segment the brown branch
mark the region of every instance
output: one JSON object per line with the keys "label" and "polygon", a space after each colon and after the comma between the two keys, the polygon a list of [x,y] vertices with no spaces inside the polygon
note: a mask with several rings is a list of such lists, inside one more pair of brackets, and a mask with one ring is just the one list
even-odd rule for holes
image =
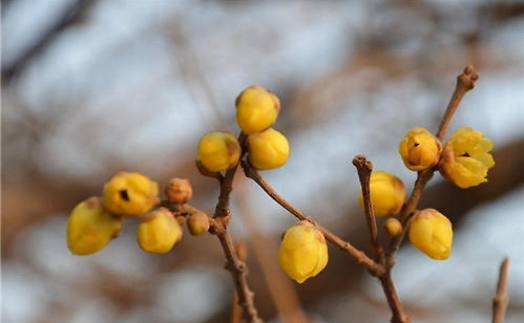
{"label": "brown branch", "polygon": [[[366,254],[321,226],[315,221],[296,208],[274,191],[258,172],[246,161],[242,161],[242,166],[247,177],[253,179],[270,197],[300,220],[307,220],[317,227],[324,235],[326,239],[348,253],[380,280],[389,305],[393,314],[391,321],[395,323],[409,323],[409,318],[403,309],[391,278],[391,270],[394,264],[396,252],[406,234],[408,225],[417,207],[423,191],[436,169],[434,168],[419,172],[413,189],[409,199],[400,212],[400,218],[404,229],[400,236],[391,239],[386,258],[384,256],[382,248],[379,242],[376,221],[371,203],[369,183],[373,165],[363,156],[356,156],[353,163],[357,169],[362,189],[366,218],[370,234],[370,240],[376,255],[376,259],[379,263],[370,258]],[[439,140],[443,140],[452,118],[465,94],[473,88],[478,77],[474,70],[473,66],[467,66],[457,78],[457,83],[436,135]]]}
{"label": "brown branch", "polygon": [[410,321],[408,316],[401,303],[395,288],[393,281],[391,277],[391,268],[388,268],[379,278],[382,287],[388,303],[392,313],[391,323],[409,323]]}
{"label": "brown branch", "polygon": [[507,307],[509,303],[508,288],[508,276],[510,261],[507,256],[503,261],[500,266],[496,295],[493,299],[493,312],[492,323],[503,323],[505,316]]}
{"label": "brown branch", "polygon": [[241,323],[242,321],[242,315],[243,313],[242,308],[239,304],[238,291],[237,293],[236,288],[233,292],[232,302],[231,307],[231,317],[230,322],[233,323]]}
{"label": "brown branch", "polygon": [[378,240],[378,232],[376,220],[371,202],[370,179],[373,167],[372,163],[363,155],[356,155],[353,160],[353,164],[357,169],[359,179],[361,186],[363,198],[363,201],[366,219],[370,235],[371,244],[375,252],[376,260],[382,263],[384,255],[382,247]]}
{"label": "brown branch", "polygon": [[[240,259],[235,249],[231,235],[228,229],[229,220],[231,216],[231,212],[229,208],[230,195],[232,188],[234,176],[238,167],[238,162],[235,166],[228,170],[224,176],[219,179],[220,187],[220,191],[218,200],[213,217],[211,222],[210,233],[215,234],[220,241],[226,260],[226,268],[231,272],[238,295],[238,303],[242,306],[244,317],[251,323],[257,323],[262,322],[254,303],[254,294],[249,287],[247,279],[247,268],[245,262]],[[245,141],[245,135],[241,134],[238,139],[242,146]]]}
{"label": "brown branch", "polygon": [[238,302],[242,307],[245,318],[251,323],[257,323],[262,322],[258,315],[257,309],[254,304],[254,293],[250,290],[247,279],[247,269],[245,263],[238,258],[229,230],[226,229],[221,232],[215,232],[221,244],[227,261],[226,263],[226,267],[231,273],[233,277],[238,295]]}
{"label": "brown branch", "polygon": [[[432,177],[436,169],[432,168],[419,172],[412,192],[407,202],[403,207],[400,213],[400,219],[404,228],[403,233],[399,236],[391,239],[387,252],[387,267],[391,268],[394,264],[395,260],[395,255],[399,248],[407,232],[408,222],[415,212],[423,191],[426,185]],[[476,82],[479,78],[472,65],[468,65],[457,78],[456,86],[436,134],[437,138],[442,141],[453,117],[462,99],[466,93],[474,88]]]}
{"label": "brown branch", "polygon": [[[238,167],[238,163],[233,167],[226,171],[225,175],[209,172],[197,161],[197,168],[202,175],[216,178],[220,184],[220,191],[217,203],[213,217],[210,222],[210,233],[214,234],[218,237],[224,252],[226,259],[226,267],[231,273],[235,282],[236,290],[236,296],[238,303],[243,307],[243,315],[250,322],[262,322],[259,316],[254,303],[254,294],[250,289],[247,280],[247,268],[244,260],[239,258],[237,253],[234,247],[231,235],[228,229],[228,225],[231,217],[231,212],[229,208],[234,176]],[[188,64],[194,67],[194,74],[204,91],[204,96],[208,101],[209,104],[217,114],[220,120],[225,120],[221,116],[217,103],[210,86],[198,67],[199,63],[195,55],[189,55],[194,64]],[[190,44],[180,27],[174,29],[179,33],[172,33],[172,40],[183,45],[189,54],[193,54]],[[240,160],[246,152],[245,145],[247,137],[242,133],[237,137],[242,149]],[[179,67],[185,67],[179,60]],[[183,72],[188,69],[182,68]]]}
{"label": "brown branch", "polygon": [[384,267],[380,264],[376,262],[360,250],[319,224],[312,218],[307,216],[300,210],[292,205],[277,193],[254,168],[250,165],[248,161],[242,161],[241,164],[244,170],[245,175],[253,180],[276,202],[293,215],[300,220],[306,220],[313,224],[317,229],[321,231],[327,240],[354,258],[357,262],[363,266],[374,276],[379,277],[384,271]]}
{"label": "brown branch", "polygon": [[[239,304],[239,299],[237,290],[235,289],[233,292],[231,314],[231,318],[230,322],[233,323],[241,323],[242,321],[242,317],[243,313],[242,308]],[[241,261],[245,262],[247,258],[247,249],[245,245],[241,242],[237,242],[235,249],[237,253],[238,257]]]}
{"label": "brown branch", "polygon": [[[275,304],[284,322],[308,322],[308,319],[300,307],[299,301],[293,287],[278,269],[271,264],[267,246],[274,242],[266,238],[256,227],[255,219],[251,215],[249,209],[249,205],[245,203],[245,196],[239,196],[239,203],[240,201],[239,209],[246,211],[241,213],[246,216],[248,226],[256,256],[258,259],[267,282],[267,284]],[[206,213],[201,210],[189,204],[174,204],[164,199],[159,205],[169,209],[181,224],[191,215],[198,213]],[[234,289],[233,298],[231,309],[231,323],[241,323],[243,311],[239,303],[238,289]],[[235,247],[236,252],[240,261],[246,262],[247,251],[245,245],[239,242]],[[210,231],[214,232],[221,228],[216,219],[210,217]]]}
{"label": "brown branch", "polygon": [[[370,179],[373,167],[372,163],[363,155],[358,155],[353,158],[353,163],[357,169],[362,191],[364,208],[372,246],[375,252],[376,258],[382,265],[384,265],[385,259],[382,247],[378,240],[378,231],[373,207],[371,202]],[[388,268],[378,277],[392,313],[392,317],[391,322],[396,323],[405,323],[409,322],[409,318],[402,305],[399,298],[391,276],[390,268]]]}
{"label": "brown branch", "polygon": [[276,250],[278,250],[278,242],[270,237],[260,228],[250,201],[245,181],[242,181],[236,191],[236,204],[240,213],[242,214],[242,221],[248,232],[250,243],[254,252],[254,255],[259,265],[266,283],[270,296],[276,308],[281,321],[285,323],[308,323],[309,319],[301,307],[299,298],[291,280],[288,279],[275,261],[276,257]]}
{"label": "brown branch", "polygon": [[457,78],[457,82],[456,86],[449,103],[438,130],[436,136],[439,140],[443,140],[445,134],[451,121],[453,116],[459,105],[462,99],[466,93],[474,88],[475,84],[479,77],[475,71],[473,65],[468,65],[464,70]]}

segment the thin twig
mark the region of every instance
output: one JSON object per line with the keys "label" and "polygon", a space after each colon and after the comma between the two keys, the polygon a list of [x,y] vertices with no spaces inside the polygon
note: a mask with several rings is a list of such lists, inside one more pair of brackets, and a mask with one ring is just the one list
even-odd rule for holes
{"label": "thin twig", "polygon": [[[215,208],[222,213],[215,212],[214,216],[209,218],[210,222],[210,227],[209,232],[216,235],[220,241],[222,247],[227,261],[226,267],[232,274],[235,284],[235,295],[233,301],[242,307],[243,311],[250,322],[262,322],[254,305],[254,294],[250,289],[247,282],[247,269],[245,263],[245,252],[238,252],[240,246],[235,247],[228,229],[228,224],[230,216],[229,201],[225,201],[219,200],[220,207]],[[179,205],[170,203],[167,201],[163,201],[159,204],[170,209],[174,216],[182,222],[192,214],[201,213],[206,213],[189,204],[185,204]],[[232,185],[232,180],[225,180],[230,176],[234,176],[234,171],[225,176],[223,181],[221,181],[221,185]],[[221,197],[229,200],[229,195],[220,194]],[[224,191],[231,192],[230,188]],[[232,322],[234,316],[232,313]]]}
{"label": "thin twig", "polygon": [[[415,212],[423,191],[426,185],[432,177],[436,169],[432,168],[419,172],[412,192],[407,202],[403,207],[400,213],[400,219],[404,228],[403,233],[397,237],[391,238],[387,253],[387,267],[392,267],[395,262],[395,255],[399,248],[407,232],[407,224]],[[468,65],[457,78],[456,86],[436,134],[437,138],[442,141],[444,137],[455,112],[459,106],[462,99],[466,93],[474,88],[475,84],[479,77],[472,65]]]}
{"label": "thin twig", "polygon": [[231,307],[231,317],[230,322],[233,323],[241,323],[242,321],[242,312],[243,314],[242,308],[239,304],[239,302],[238,293],[236,289],[233,292],[232,302]]}
{"label": "thin twig", "polygon": [[[370,235],[371,244],[375,252],[376,260],[377,261],[384,265],[385,259],[383,249],[378,239],[378,231],[373,207],[371,202],[370,179],[373,167],[372,163],[363,155],[358,155],[353,158],[353,163],[357,170],[361,187],[365,214]],[[401,303],[392,279],[390,269],[386,269],[379,277],[383,290],[392,313],[392,317],[391,322],[398,323],[405,323],[409,322],[409,318]]]}
{"label": "thin twig", "polygon": [[370,183],[370,179],[373,167],[372,163],[363,155],[356,155],[353,160],[353,164],[357,169],[359,179],[362,191],[365,214],[368,227],[370,234],[370,240],[376,256],[375,260],[376,260],[382,263],[384,258],[383,249],[378,240],[378,230],[375,216],[371,201]]}
{"label": "thin twig", "polygon": [[222,232],[215,232],[218,238],[224,251],[227,262],[226,263],[226,267],[231,273],[233,277],[238,295],[238,302],[242,307],[245,318],[251,323],[257,323],[262,322],[258,315],[257,309],[254,304],[254,294],[249,287],[247,279],[247,269],[245,263],[239,259],[234,246],[230,232],[227,229]]}
{"label": "thin twig", "polygon": [[245,179],[239,183],[235,189],[237,198],[235,203],[239,211],[242,215],[242,221],[248,231],[250,243],[254,252],[253,253],[260,267],[272,300],[283,323],[308,323],[309,319],[301,307],[299,298],[291,280],[288,279],[275,261],[276,257],[276,250],[278,250],[278,242],[273,239],[262,230],[259,225],[250,201]]}
{"label": "thin twig", "polygon": [[396,291],[391,275],[391,268],[388,268],[379,278],[382,287],[388,303],[392,313],[391,323],[409,323],[410,321],[409,317],[401,304],[400,299]]}
{"label": "thin twig", "polygon": [[[370,272],[374,276],[379,278],[393,315],[391,323],[409,323],[409,318],[403,309],[391,278],[391,270],[394,265],[396,252],[406,234],[408,225],[415,212],[423,191],[436,169],[434,168],[419,172],[413,189],[409,199],[400,212],[400,219],[403,225],[403,230],[401,236],[391,239],[387,252],[387,257],[384,257],[383,251],[379,242],[376,221],[371,204],[369,182],[372,169],[372,164],[363,156],[357,156],[353,162],[357,168],[364,198],[364,206],[372,245],[375,252],[377,261],[370,258],[363,252],[321,226],[314,220],[292,205],[278,194],[274,190],[254,168],[246,161],[242,161],[241,164],[247,177],[253,179],[270,197],[300,220],[307,220],[317,227],[324,235],[326,239],[348,253]],[[465,94],[473,88],[478,77],[472,66],[467,66],[457,78],[457,84],[435,137],[442,141],[453,116]]]}
{"label": "thin twig", "polygon": [[[227,170],[225,174],[209,172],[197,161],[197,167],[202,175],[216,178],[220,184],[220,190],[218,200],[213,217],[210,221],[210,228],[209,232],[216,235],[220,242],[226,258],[226,267],[232,274],[237,293],[238,303],[243,307],[243,316],[251,323],[262,322],[259,316],[254,303],[254,293],[250,290],[247,279],[247,267],[244,261],[240,259],[234,247],[232,238],[228,229],[228,225],[231,217],[231,212],[229,208],[230,201],[230,197],[233,187],[233,179],[238,167],[238,163],[233,167]],[[221,124],[225,123],[212,90],[202,72],[198,67],[199,63],[195,55],[190,55],[194,64],[188,64],[194,67],[192,72],[199,82],[205,98],[216,113],[217,119],[219,119]],[[191,46],[179,25],[178,34],[173,33],[173,41],[181,43],[190,54],[193,54]],[[242,133],[237,137],[242,149],[240,160],[246,152],[245,146],[246,136]],[[184,64],[181,64],[182,70],[186,70]]]}
{"label": "thin twig", "polygon": [[462,99],[466,93],[474,88],[475,84],[479,77],[474,68],[473,65],[467,65],[463,71],[457,78],[457,82],[456,86],[449,103],[438,130],[436,136],[439,140],[443,140],[445,134],[455,112],[459,106]]}
{"label": "thin twig", "polygon": [[[242,308],[239,304],[239,299],[237,290],[235,289],[233,292],[231,314],[231,318],[230,322],[233,323],[241,323],[242,321],[242,316],[243,312]],[[239,259],[244,262],[246,261],[247,257],[247,249],[244,243],[240,242],[238,242],[235,247],[235,249]]]}
{"label": "thin twig", "polygon": [[[258,259],[273,301],[279,312],[283,322],[296,323],[305,323],[309,321],[300,306],[300,302],[296,293],[289,280],[285,278],[275,263],[273,263],[269,248],[274,242],[263,234],[257,227],[256,221],[251,214],[249,203],[246,202],[246,197],[241,186],[240,195],[238,198],[239,209],[244,216],[243,219],[249,231],[255,255]],[[183,223],[187,218],[193,214],[205,212],[189,204],[173,204],[166,200],[160,203],[161,206],[168,208],[179,221],[179,223]],[[242,309],[238,303],[238,293],[235,288],[233,295],[233,302],[231,310],[231,322],[241,323]],[[235,249],[240,260],[245,262],[246,251],[244,243],[237,243]],[[210,218],[210,231],[214,232],[220,230],[220,226],[215,219]]]}
{"label": "thin twig", "polygon": [[493,299],[493,314],[492,323],[503,323],[509,302],[508,289],[508,277],[510,261],[507,256],[502,262],[500,266],[496,295]]}
{"label": "thin twig", "polygon": [[[245,318],[251,323],[258,323],[262,321],[258,315],[254,302],[254,294],[249,287],[247,279],[247,269],[244,261],[239,258],[236,252],[231,235],[228,229],[229,220],[231,216],[231,212],[229,208],[230,194],[232,191],[233,179],[239,164],[237,164],[226,172],[223,178],[219,179],[220,185],[220,190],[219,197],[211,223],[210,232],[216,235],[220,242],[226,259],[226,268],[231,272],[238,295],[238,302],[242,307]],[[239,137],[239,141],[242,145],[245,141],[245,137],[242,133]]]}
{"label": "thin twig", "polygon": [[384,267],[380,264],[376,262],[360,250],[319,224],[312,218],[307,216],[300,210],[292,205],[277,193],[254,168],[250,165],[248,161],[242,161],[241,164],[244,170],[245,175],[253,180],[276,202],[293,215],[300,220],[306,220],[313,224],[316,228],[322,232],[326,239],[336,246],[350,255],[360,264],[366,268],[371,274],[377,277],[381,275],[384,271]]}

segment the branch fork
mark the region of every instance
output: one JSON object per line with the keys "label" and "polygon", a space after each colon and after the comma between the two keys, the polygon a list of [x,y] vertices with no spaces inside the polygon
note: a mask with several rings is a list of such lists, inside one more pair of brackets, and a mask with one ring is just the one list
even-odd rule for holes
{"label": "branch fork", "polygon": [[[376,220],[371,202],[370,179],[373,167],[372,163],[363,155],[357,155],[352,161],[357,170],[362,190],[366,220],[374,253],[374,258],[370,258],[367,254],[323,227],[312,218],[307,216],[300,210],[292,205],[277,193],[251,165],[248,161],[242,160],[241,165],[246,176],[254,181],[276,202],[298,219],[308,221],[317,227],[324,235],[327,240],[342,250],[346,252],[373,275],[379,279],[392,313],[391,323],[409,323],[410,319],[401,304],[391,277],[391,271],[395,263],[395,256],[407,232],[411,220],[416,213],[419,200],[426,185],[431,179],[436,169],[434,168],[418,172],[414,187],[408,200],[400,211],[399,216],[403,229],[399,237],[391,237],[386,253],[378,239],[378,233]],[[442,141],[453,116],[465,94],[472,89],[479,78],[473,67],[469,64],[457,78],[457,83],[436,135],[439,141]]]}
{"label": "branch fork", "polygon": [[[378,238],[378,232],[376,219],[371,201],[370,179],[374,165],[363,155],[358,155],[353,159],[353,163],[357,170],[363,196],[365,215],[374,257],[370,257],[364,252],[322,226],[314,219],[308,216],[277,193],[248,161],[244,159],[246,151],[246,136],[242,133],[238,139],[242,148],[240,162],[224,174],[206,172],[197,161],[197,166],[203,175],[216,178],[220,185],[220,194],[211,223],[210,232],[216,235],[220,241],[227,261],[225,266],[231,273],[235,282],[238,302],[246,319],[250,322],[255,323],[261,322],[254,304],[254,295],[247,283],[247,268],[242,258],[235,249],[228,227],[231,214],[229,207],[229,202],[234,176],[239,165],[243,168],[245,176],[251,179],[257,184],[277,203],[301,221],[308,221],[324,234],[325,239],[348,254],[367,270],[371,275],[379,279],[392,314],[391,323],[409,323],[410,319],[400,303],[391,275],[391,271],[395,263],[395,256],[407,232],[410,222],[416,213],[419,200],[426,185],[432,178],[436,168],[419,171],[410,197],[398,214],[403,227],[402,232],[398,237],[392,237],[385,252]],[[437,140],[442,141],[453,116],[465,94],[473,88],[479,77],[472,66],[467,66],[457,78],[456,86],[436,134]],[[507,278],[507,260],[502,266],[497,295],[494,300],[494,323],[501,323],[503,320],[495,320],[495,312],[504,313],[507,306],[507,290],[502,287]]]}

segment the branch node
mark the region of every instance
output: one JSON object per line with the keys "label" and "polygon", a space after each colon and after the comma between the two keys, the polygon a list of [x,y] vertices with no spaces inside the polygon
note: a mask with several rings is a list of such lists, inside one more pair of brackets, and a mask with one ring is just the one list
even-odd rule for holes
{"label": "branch node", "polygon": [[364,155],[356,155],[353,159],[352,163],[357,169],[358,170],[364,170],[370,173],[372,171],[373,167],[373,166],[372,162],[367,159]]}
{"label": "branch node", "polygon": [[359,179],[361,186],[365,214],[369,232],[371,244],[375,253],[376,259],[382,264],[384,264],[384,256],[383,249],[378,239],[378,232],[376,220],[373,207],[371,202],[370,179],[373,167],[372,163],[363,155],[358,155],[353,158],[353,163],[357,170]]}
{"label": "branch node", "polygon": [[470,90],[474,88],[476,82],[479,78],[479,76],[476,72],[473,65],[467,65],[464,70],[463,73],[458,76],[458,83],[465,87],[466,90]]}
{"label": "branch node", "polygon": [[493,312],[492,323],[503,323],[509,302],[508,289],[508,278],[510,261],[507,256],[502,262],[500,266],[496,294],[492,302]]}

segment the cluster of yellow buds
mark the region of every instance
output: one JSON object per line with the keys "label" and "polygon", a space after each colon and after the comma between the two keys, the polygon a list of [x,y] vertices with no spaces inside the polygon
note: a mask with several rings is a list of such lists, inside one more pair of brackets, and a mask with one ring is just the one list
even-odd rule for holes
{"label": "cluster of yellow buds", "polygon": [[415,128],[408,131],[404,138],[399,145],[399,152],[405,164],[410,170],[421,171],[437,166],[441,174],[447,179],[456,185],[462,188],[467,188],[479,185],[487,181],[486,177],[489,169],[493,167],[495,163],[490,152],[493,146],[492,142],[488,139],[484,137],[482,133],[471,128],[461,128],[454,132],[442,150],[439,140],[425,129],[421,128]]}
{"label": "cluster of yellow buds", "polygon": [[[122,231],[124,217],[141,219],[137,231],[137,243],[143,251],[154,253],[168,253],[182,237],[183,231],[180,225],[186,219],[176,218],[173,209],[160,206],[158,184],[140,173],[118,172],[105,183],[101,197],[92,197],[78,204],[71,213],[67,227],[67,244],[73,254],[89,255],[102,249]],[[242,132],[242,143],[233,133],[221,131],[206,133],[198,143],[197,165],[202,173],[215,176],[237,166],[245,154],[251,166],[259,170],[279,168],[288,161],[290,150],[288,140],[283,134],[272,128],[280,112],[280,102],[277,96],[261,86],[251,86],[242,91],[236,99],[236,121]],[[398,150],[405,166],[410,170],[419,172],[439,170],[445,178],[462,188],[476,186],[487,181],[488,170],[495,165],[491,154],[492,144],[482,133],[469,128],[458,129],[443,146],[438,138],[423,128],[414,128],[409,130],[399,144]],[[392,237],[397,237],[407,231],[412,244],[429,257],[439,260],[447,259],[451,253],[453,237],[452,225],[448,218],[435,209],[418,210],[406,227],[396,216],[402,211],[406,198],[405,187],[401,179],[385,171],[375,171],[370,176],[370,202],[376,216],[385,217],[384,230]],[[326,267],[329,257],[325,237],[316,225],[307,221],[301,221],[288,229],[283,235],[278,255],[280,266],[287,275],[299,283],[316,276]],[[174,178],[170,180],[164,191],[167,201],[164,206],[186,206],[188,232],[197,237],[210,229],[210,220],[207,214],[185,205],[193,196],[191,184],[187,179]],[[360,205],[364,202],[361,192]]]}
{"label": "cluster of yellow buds", "polygon": [[[92,197],[78,204],[70,214],[67,227],[67,241],[70,251],[77,255],[86,255],[94,253],[102,249],[114,238],[118,235],[122,228],[124,218],[136,218],[140,220],[137,232],[137,242],[142,250],[153,253],[165,253],[171,250],[177,241],[182,238],[183,231],[178,221],[169,209],[162,207],[157,207],[160,202],[158,184],[142,174],[134,172],[118,172],[104,184],[102,197]],[[185,179],[173,178],[166,187],[165,192],[168,204],[182,205],[192,198],[192,188],[190,182]],[[200,233],[208,230],[200,224],[204,222],[199,216]],[[210,221],[204,213],[208,225]],[[191,225],[187,225],[195,228],[195,224]]]}
{"label": "cluster of yellow buds", "polygon": [[[247,135],[247,151],[249,161],[254,168],[261,170],[278,168],[285,164],[288,160],[290,148],[286,136],[271,127],[278,117],[280,109],[280,102],[277,96],[261,86],[251,86],[242,91],[236,99],[236,120],[243,134]],[[236,136],[229,132],[211,132],[204,135],[200,140],[198,147],[197,163],[204,168],[207,172],[214,173],[225,171],[237,165],[242,155],[242,148]]]}
{"label": "cluster of yellow buds", "polygon": [[[399,152],[406,167],[414,171],[424,171],[430,169],[438,169],[445,178],[461,188],[467,188],[479,185],[487,181],[486,177],[489,170],[495,163],[490,152],[493,146],[491,141],[483,136],[481,132],[468,128],[460,128],[452,134],[443,148],[439,140],[423,127],[409,130],[399,145]],[[447,259],[451,253],[453,232],[451,223],[448,218],[436,210],[432,209],[425,209],[416,213],[409,226],[409,239],[415,247],[430,257],[439,260]],[[394,235],[397,231],[395,223],[391,222],[384,225],[390,235]]]}
{"label": "cluster of yellow buds", "polygon": [[[468,128],[462,128],[453,133],[444,146],[440,142],[437,138],[424,128],[414,128],[409,130],[399,144],[399,152],[403,162],[408,169],[419,172],[427,170],[439,170],[444,177],[459,187],[464,188],[475,186],[487,181],[487,171],[494,166],[494,161],[490,152],[493,146],[491,141],[483,136],[481,132]],[[410,240],[414,246],[433,259],[447,259],[451,253],[453,231],[451,223],[444,215],[433,209],[428,209],[418,212],[410,222],[408,229]],[[384,223],[384,228],[388,235],[395,237],[401,235],[403,230],[403,225],[395,216],[401,211],[406,198],[406,194],[403,183],[398,177],[383,171],[372,172],[370,179],[370,197],[375,216],[390,216]],[[360,197],[360,204],[363,205],[363,197],[361,192]]]}

